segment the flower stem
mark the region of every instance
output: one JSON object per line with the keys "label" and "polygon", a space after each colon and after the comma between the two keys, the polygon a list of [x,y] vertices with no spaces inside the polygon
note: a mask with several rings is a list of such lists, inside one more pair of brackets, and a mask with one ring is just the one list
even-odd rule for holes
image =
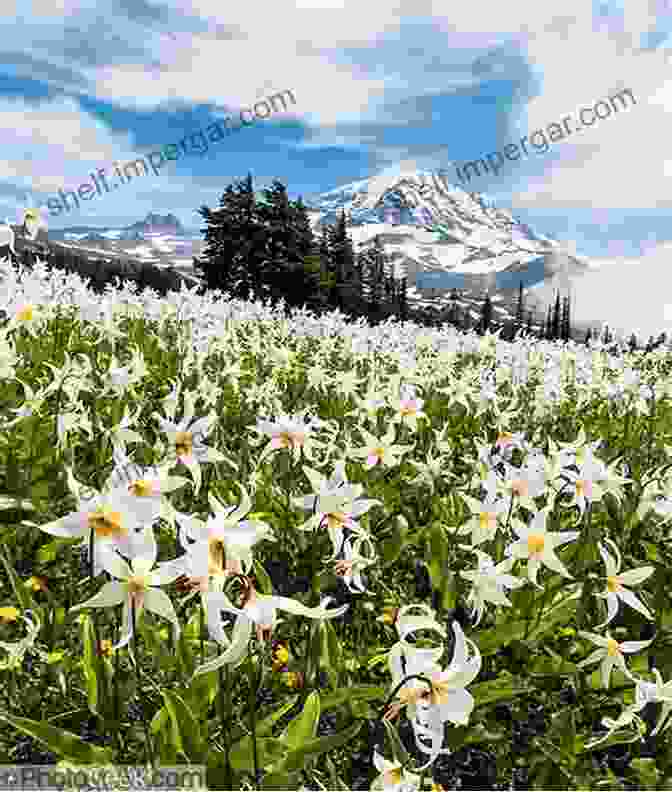
{"label": "flower stem", "polygon": [[204,662],[204,613],[202,598],[199,604],[199,621],[200,625],[199,627],[200,649],[200,661],[202,665]]}
{"label": "flower stem", "polygon": [[256,738],[256,706],[257,686],[254,679],[254,668],[251,654],[249,654],[247,659],[248,665],[248,675],[250,690],[249,697],[250,713],[250,717],[252,736],[254,773],[255,777],[254,782],[255,789],[259,790],[259,762]]}
{"label": "flower stem", "polygon": [[148,762],[155,768],[151,739],[142,696],[140,670],[136,625],[136,614],[135,601],[131,598],[131,617],[132,637],[133,651],[135,663],[137,687],[137,691],[142,713],[142,718],[146,741],[145,746],[145,754]]}
{"label": "flower stem", "polygon": [[[114,709],[114,736],[118,752],[121,753],[121,744],[119,730],[120,713],[119,700],[119,688],[118,684],[119,668],[119,650],[116,650],[114,664]],[[119,637],[120,630],[119,617],[118,613],[115,613],[115,643],[119,642]]]}
{"label": "flower stem", "polygon": [[229,666],[227,663],[223,670],[220,666],[219,673],[220,699],[220,715],[222,728],[225,744],[225,756],[227,780],[227,788],[233,788],[232,768],[230,761],[230,751],[229,726],[231,719],[231,697],[230,674]]}

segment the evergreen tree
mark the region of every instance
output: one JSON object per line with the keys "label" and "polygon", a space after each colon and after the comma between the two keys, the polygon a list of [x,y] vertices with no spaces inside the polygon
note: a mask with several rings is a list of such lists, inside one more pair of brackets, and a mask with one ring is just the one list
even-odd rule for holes
{"label": "evergreen tree", "polygon": [[326,225],[322,227],[318,244],[318,252],[320,263],[321,271],[322,302],[328,310],[337,308],[336,280],[332,256],[330,240],[330,228]]}
{"label": "evergreen tree", "polygon": [[266,256],[262,281],[262,292],[277,299],[283,297],[289,306],[313,305],[320,282],[305,260],[315,253],[315,243],[307,214],[300,199],[296,202],[289,201],[285,186],[276,179],[271,188],[263,190],[263,198],[259,201],[258,216],[265,230],[266,238]]}
{"label": "evergreen tree", "polygon": [[372,246],[365,252],[361,254],[363,277],[366,287],[364,295],[367,305],[367,310],[369,321],[374,322],[381,318],[383,309],[383,303],[385,298],[384,289],[385,268],[384,263],[384,249],[380,238],[376,236]]}
{"label": "evergreen tree", "polygon": [[483,303],[481,317],[480,327],[482,333],[486,333],[489,329],[492,321],[492,304],[489,293],[487,294]]}
{"label": "evergreen tree", "polygon": [[637,348],[638,347],[637,338],[634,332],[633,331],[628,341],[628,345],[630,352],[634,352]]}
{"label": "evergreen tree", "polygon": [[522,279],[519,284],[518,301],[516,313],[516,325],[518,328],[522,327],[524,314],[523,289]]}
{"label": "evergreen tree", "polygon": [[532,322],[532,312],[528,310],[527,319],[527,323],[526,328],[528,333],[531,334],[532,332],[533,327]]}
{"label": "evergreen tree", "polygon": [[585,339],[585,345],[588,346],[591,340],[592,336],[591,328],[588,328]]}
{"label": "evergreen tree", "polygon": [[406,321],[408,317],[407,292],[407,277],[404,277],[401,281],[399,293],[399,317],[401,321]]}
{"label": "evergreen tree", "polygon": [[570,331],[569,320],[570,302],[569,297],[563,297],[560,335],[562,340],[566,342],[570,340]]}
{"label": "evergreen tree", "polygon": [[335,226],[329,229],[329,242],[331,263],[335,279],[335,297],[336,307],[342,311],[354,302],[353,277],[355,261],[355,255],[352,242],[348,234],[345,212],[342,211]]}
{"label": "evergreen tree", "polygon": [[552,337],[552,307],[549,302],[548,308],[545,327],[545,331],[544,336],[546,340],[550,340]]}
{"label": "evergreen tree", "polygon": [[457,292],[455,288],[453,288],[450,294],[448,315],[447,316],[448,322],[456,326],[458,321],[457,315],[458,311],[458,296]]}
{"label": "evergreen tree", "polygon": [[554,306],[551,331],[553,340],[559,339],[560,335],[560,295],[559,290],[556,294],[555,306]]}
{"label": "evergreen tree", "polygon": [[207,288],[227,290],[233,297],[248,299],[258,296],[262,290],[262,272],[265,259],[265,231],[257,216],[257,207],[250,173],[247,178],[227,187],[219,202],[219,209],[212,211],[204,205],[198,212],[206,222],[204,251],[200,259],[194,259],[194,268],[201,271]]}

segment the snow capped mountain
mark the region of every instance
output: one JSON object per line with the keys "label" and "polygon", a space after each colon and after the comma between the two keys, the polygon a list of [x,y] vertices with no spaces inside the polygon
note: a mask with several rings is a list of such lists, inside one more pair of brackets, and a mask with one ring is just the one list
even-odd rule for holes
{"label": "snow capped mountain", "polygon": [[428,288],[441,291],[457,288],[496,290],[517,288],[522,279],[524,287],[560,276],[563,281],[586,270],[588,264],[569,254],[560,243],[535,232],[504,209],[498,208],[491,197],[466,191],[448,181],[442,171],[403,170],[393,175],[385,174],[348,184],[322,194],[306,202],[314,231],[326,224],[336,223],[341,211],[345,212],[355,251],[365,250],[379,236],[395,275],[408,277],[409,296],[416,297]]}

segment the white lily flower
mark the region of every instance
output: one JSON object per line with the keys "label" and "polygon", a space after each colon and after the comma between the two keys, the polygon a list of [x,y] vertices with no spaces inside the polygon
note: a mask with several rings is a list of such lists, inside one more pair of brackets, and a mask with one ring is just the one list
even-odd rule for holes
{"label": "white lily flower", "polygon": [[628,707],[615,719],[607,717],[602,719],[602,724],[608,728],[607,734],[603,737],[595,741],[586,744],[586,748],[591,749],[604,742],[621,729],[634,724],[642,737],[646,730],[646,726],[642,720],[636,713],[633,707]]}
{"label": "white lily flower", "polygon": [[[665,723],[672,709],[672,680],[663,683],[662,677],[659,671],[654,667],[653,672],[656,679],[655,683],[647,682],[643,680],[638,680],[636,686],[635,704],[632,706],[636,711],[640,711],[649,703],[662,703],[663,705],[660,716],[655,728],[651,733],[652,736],[658,734],[661,728]],[[663,731],[672,726],[672,719],[671,719]]]}
{"label": "white lily flower", "polygon": [[466,523],[457,529],[457,533],[462,535],[470,533],[472,542],[475,546],[494,539],[496,535],[499,521],[506,518],[509,508],[509,504],[492,490],[493,478],[489,478],[490,489],[485,499],[476,499],[463,493],[461,497],[470,509],[472,516]]}
{"label": "white lily flower", "polygon": [[362,531],[355,518],[359,517],[375,505],[383,505],[378,499],[360,499],[364,485],[348,483],[345,473],[345,460],[336,463],[332,478],[328,480],[317,472],[306,466],[303,468],[312,485],[314,492],[310,495],[294,498],[293,502],[296,507],[306,510],[311,510],[315,513],[297,529],[304,531],[310,531],[322,526],[326,527],[336,555],[342,544],[344,527],[355,533]]}
{"label": "white lily flower", "polygon": [[194,421],[194,405],[193,398],[187,393],[184,397],[184,410],[183,417],[179,422],[169,421],[154,412],[154,416],[158,421],[162,430],[169,437],[169,459],[176,462],[180,462],[186,466],[194,479],[195,495],[200,491],[201,481],[200,465],[207,462],[226,462],[235,468],[235,464],[218,450],[204,444],[203,439],[209,435],[217,418],[213,413]]}
{"label": "white lily flower", "polygon": [[10,642],[0,641],[0,648],[4,649],[8,654],[8,658],[5,662],[8,669],[14,669],[18,668],[25,654],[35,643],[41,628],[39,618],[35,617],[35,621],[28,617],[27,613],[33,613],[30,611],[26,611],[18,617],[22,619],[27,623],[27,633],[25,637],[16,642]]}
{"label": "white lily flower", "polygon": [[543,564],[552,570],[568,578],[572,577],[554,552],[554,548],[577,538],[580,533],[575,531],[551,533],[546,529],[546,521],[550,508],[546,507],[536,513],[530,525],[526,526],[518,521],[513,522],[513,528],[520,538],[506,548],[506,555],[521,559],[527,559],[527,571],[530,581],[539,588],[543,588],[537,583],[536,578],[539,568]]}
{"label": "white lily flower", "polygon": [[138,616],[144,608],[172,622],[176,641],[179,636],[181,627],[168,594],[155,587],[172,583],[181,573],[171,561],[167,565],[159,564],[153,572],[158,550],[152,529],[148,528],[142,533],[142,552],[132,559],[130,564],[114,551],[107,550],[102,553],[102,561],[105,569],[115,580],[107,582],[98,593],[88,600],[71,608],[69,612],[75,612],[84,608],[95,607],[112,607],[120,604],[124,605],[122,625],[122,639],[111,649],[116,650],[127,645],[133,636],[131,610],[133,605]]}
{"label": "white lily flower", "polygon": [[607,631],[606,637],[589,632],[579,631],[579,636],[586,638],[599,647],[589,657],[578,663],[577,667],[581,668],[601,660],[601,669],[602,681],[605,688],[609,687],[612,668],[616,666],[627,676],[635,681],[627,668],[623,653],[632,653],[640,651],[650,645],[654,639],[643,641],[629,641],[620,643],[611,637],[610,633]]}
{"label": "white lily flower", "polygon": [[619,573],[622,561],[618,548],[613,541],[607,539],[606,541],[613,549],[615,553],[615,558],[610,555],[605,547],[600,543],[598,548],[606,567],[607,579],[607,592],[596,595],[607,599],[608,615],[606,621],[597,626],[598,630],[610,623],[617,614],[620,600],[639,612],[648,619],[652,620],[653,616],[643,604],[626,586],[638,585],[651,576],[654,571],[654,567],[646,566]]}
{"label": "white lily flower", "polygon": [[380,774],[373,782],[371,786],[372,792],[406,792],[406,790],[416,790],[419,788],[420,776],[404,770],[400,762],[387,760],[374,749],[373,759],[374,765]]}
{"label": "white lily flower", "polygon": [[383,438],[376,437],[361,427],[359,431],[365,438],[365,446],[351,451],[351,455],[356,458],[365,458],[364,466],[367,471],[377,465],[386,466],[397,466],[402,455],[413,448],[411,445],[394,444],[394,429],[392,424]]}
{"label": "white lily flower", "polygon": [[375,552],[371,540],[366,537],[357,537],[354,548],[350,538],[343,541],[343,552],[344,558],[340,559],[335,562],[335,569],[336,575],[340,577],[351,592],[356,593],[363,593],[367,590],[363,582],[360,570],[374,562],[373,557],[364,557],[358,551],[363,541],[368,541],[371,548]]}
{"label": "white lily flower", "polygon": [[[325,597],[317,608],[309,608],[290,598],[258,594],[251,584],[247,593],[247,599],[242,609],[235,608],[224,592],[209,592],[203,595],[203,599],[210,634],[217,643],[226,647],[226,651],[215,659],[205,663],[196,669],[194,676],[207,673],[226,664],[236,664],[243,657],[251,636],[252,624],[256,625],[257,639],[261,641],[270,636],[278,622],[277,609],[296,615],[314,619],[333,619],[345,613],[349,606],[345,605],[330,610],[325,607],[333,598]],[[237,616],[234,628],[234,639],[232,643],[225,634],[222,623],[221,611]]]}
{"label": "white lily flower", "polygon": [[82,538],[81,544],[88,554],[92,532],[94,535],[94,574],[99,575],[104,566],[101,555],[107,546],[117,549],[126,557],[133,557],[136,553],[135,546],[139,539],[138,531],[145,525],[152,523],[156,517],[156,505],[151,499],[133,498],[129,492],[123,488],[101,493],[93,492],[90,496],[85,496],[82,487],[74,478],[71,471],[67,469],[69,487],[79,500],[79,510],[49,523],[38,526],[43,531],[56,537]]}
{"label": "white lily flower", "polygon": [[484,612],[486,602],[490,602],[496,605],[504,605],[511,606],[511,602],[504,592],[504,588],[518,588],[524,585],[524,581],[508,573],[515,562],[512,558],[507,559],[496,565],[490,556],[475,548],[465,548],[477,554],[479,561],[478,569],[459,573],[462,578],[472,581],[473,586],[468,596],[468,602],[473,605],[477,618],[474,626],[478,626]]}
{"label": "white lily flower", "polygon": [[245,487],[239,484],[242,495],[240,504],[226,507],[209,492],[208,499],[214,515],[205,522],[193,519],[186,522],[184,530],[187,537],[197,544],[187,548],[188,554],[195,560],[200,559],[200,563],[196,563],[195,576],[200,577],[211,575],[225,575],[229,573],[248,574],[253,564],[252,548],[257,542],[273,536],[272,528],[263,521],[242,519],[252,510],[252,503]]}
{"label": "white lily flower", "polygon": [[[458,622],[454,621],[452,625],[455,638],[453,656],[447,670],[441,670],[436,663],[436,655],[430,650],[415,650],[407,655],[404,669],[395,661],[396,670],[402,673],[393,676],[395,688],[404,678],[413,675],[422,675],[429,678],[432,687],[429,691],[426,683],[418,679],[411,680],[396,693],[400,702],[392,705],[386,714],[387,718],[394,717],[405,705],[415,733],[418,749],[431,757],[425,767],[431,765],[442,750],[445,722],[466,725],[476,702],[466,688],[477,676],[480,671],[482,662],[478,647],[470,640],[466,638]],[[432,741],[431,750],[423,743],[424,738]],[[468,644],[473,650],[472,656],[467,655]]]}

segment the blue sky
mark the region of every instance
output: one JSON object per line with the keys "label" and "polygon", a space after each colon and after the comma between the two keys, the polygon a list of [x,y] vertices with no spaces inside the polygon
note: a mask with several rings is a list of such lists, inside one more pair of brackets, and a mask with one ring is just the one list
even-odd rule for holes
{"label": "blue sky", "polygon": [[672,111],[670,44],[672,8],[667,0],[626,0],[618,4],[573,0],[554,5],[515,0],[502,4],[479,0],[455,4],[442,1],[256,0],[224,5],[220,0],[115,0],[33,0],[30,15],[17,5],[1,22],[6,31],[0,63],[0,106],[1,110],[0,215],[14,218],[27,196],[41,206],[60,189],[76,190],[94,170],[132,161],[274,94],[290,89],[297,103],[215,144],[202,156],[195,154],[165,164],[157,175],[138,176],[119,189],[81,203],[81,210],[48,217],[50,227],[129,224],[151,211],[176,214],[186,227],[199,228],[198,206],[215,206],[226,185],[251,171],[259,189],[280,178],[292,197],[307,196],[380,173],[404,161],[456,175],[454,166],[478,159],[629,88],[637,102],[553,144],[546,153],[535,153],[468,181],[470,190],[487,193],[539,232],[565,242],[569,248],[609,268],[611,289],[617,282],[628,306],[634,298],[629,286],[632,279],[667,278],[672,241]]}

